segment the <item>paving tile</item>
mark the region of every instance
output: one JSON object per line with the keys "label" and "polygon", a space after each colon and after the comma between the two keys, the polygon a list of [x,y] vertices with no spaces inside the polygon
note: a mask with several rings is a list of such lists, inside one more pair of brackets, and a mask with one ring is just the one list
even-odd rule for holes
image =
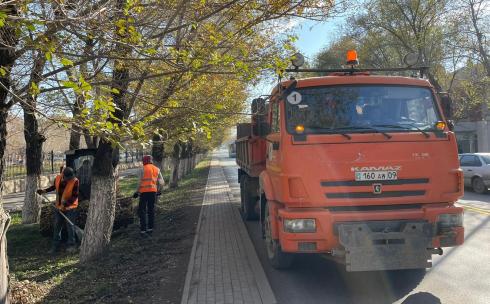
{"label": "paving tile", "polygon": [[233,199],[222,168],[217,159],[213,159],[204,196],[201,213],[187,274],[182,303],[194,303],[199,304],[206,303],[276,303],[276,301],[242,221]]}

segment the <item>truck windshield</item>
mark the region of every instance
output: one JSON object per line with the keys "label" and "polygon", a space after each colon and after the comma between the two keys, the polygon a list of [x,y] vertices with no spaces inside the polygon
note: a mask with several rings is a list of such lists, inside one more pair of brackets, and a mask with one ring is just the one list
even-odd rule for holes
{"label": "truck windshield", "polygon": [[422,132],[434,130],[436,122],[441,120],[439,112],[430,89],[424,87],[408,86],[348,85],[342,86],[317,87],[313,88],[299,88],[289,94],[286,99],[286,120],[288,132],[295,135],[295,127],[301,124],[304,128],[303,134],[348,133],[397,132],[418,131]]}

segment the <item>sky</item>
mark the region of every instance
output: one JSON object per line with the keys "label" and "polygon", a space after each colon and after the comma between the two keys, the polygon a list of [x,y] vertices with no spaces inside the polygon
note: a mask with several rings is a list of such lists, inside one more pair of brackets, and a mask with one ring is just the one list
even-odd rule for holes
{"label": "sky", "polygon": [[[334,17],[325,22],[320,22],[305,20],[298,21],[296,20],[294,24],[290,26],[298,39],[295,44],[299,52],[303,54],[308,62],[313,62],[315,55],[339,37],[339,28],[346,19],[343,17]],[[265,79],[255,87],[250,89],[252,99],[261,95],[269,94],[277,79]]]}
{"label": "sky", "polygon": [[304,21],[298,24],[295,28],[295,32],[298,38],[295,44],[299,51],[310,61],[312,61],[317,53],[322,49],[326,47],[338,37],[339,27],[345,19],[337,17],[325,22]]}

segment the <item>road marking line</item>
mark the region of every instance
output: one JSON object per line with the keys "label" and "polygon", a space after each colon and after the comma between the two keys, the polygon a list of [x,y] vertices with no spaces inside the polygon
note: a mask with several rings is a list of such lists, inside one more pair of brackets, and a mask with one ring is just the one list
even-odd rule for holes
{"label": "road marking line", "polygon": [[480,208],[466,205],[461,203],[457,203],[459,204],[465,209],[486,215],[490,215],[490,210]]}

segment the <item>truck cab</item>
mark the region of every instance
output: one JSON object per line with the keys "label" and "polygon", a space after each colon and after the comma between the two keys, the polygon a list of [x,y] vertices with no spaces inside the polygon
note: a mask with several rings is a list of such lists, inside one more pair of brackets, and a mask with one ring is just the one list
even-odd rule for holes
{"label": "truck cab", "polygon": [[249,133],[242,131],[237,140],[237,159],[242,197],[242,213],[245,219],[259,219],[270,262],[275,268],[288,268],[292,262],[295,253],[323,254],[345,264],[347,271],[361,271],[430,268],[432,254],[443,254],[442,248],[461,245],[464,238],[463,209],[453,205],[463,194],[463,174],[459,167],[456,139],[442,110],[439,97],[430,83],[422,78],[372,75],[348,72],[321,77],[289,80],[279,83],[267,100],[255,100],[255,110]]}

